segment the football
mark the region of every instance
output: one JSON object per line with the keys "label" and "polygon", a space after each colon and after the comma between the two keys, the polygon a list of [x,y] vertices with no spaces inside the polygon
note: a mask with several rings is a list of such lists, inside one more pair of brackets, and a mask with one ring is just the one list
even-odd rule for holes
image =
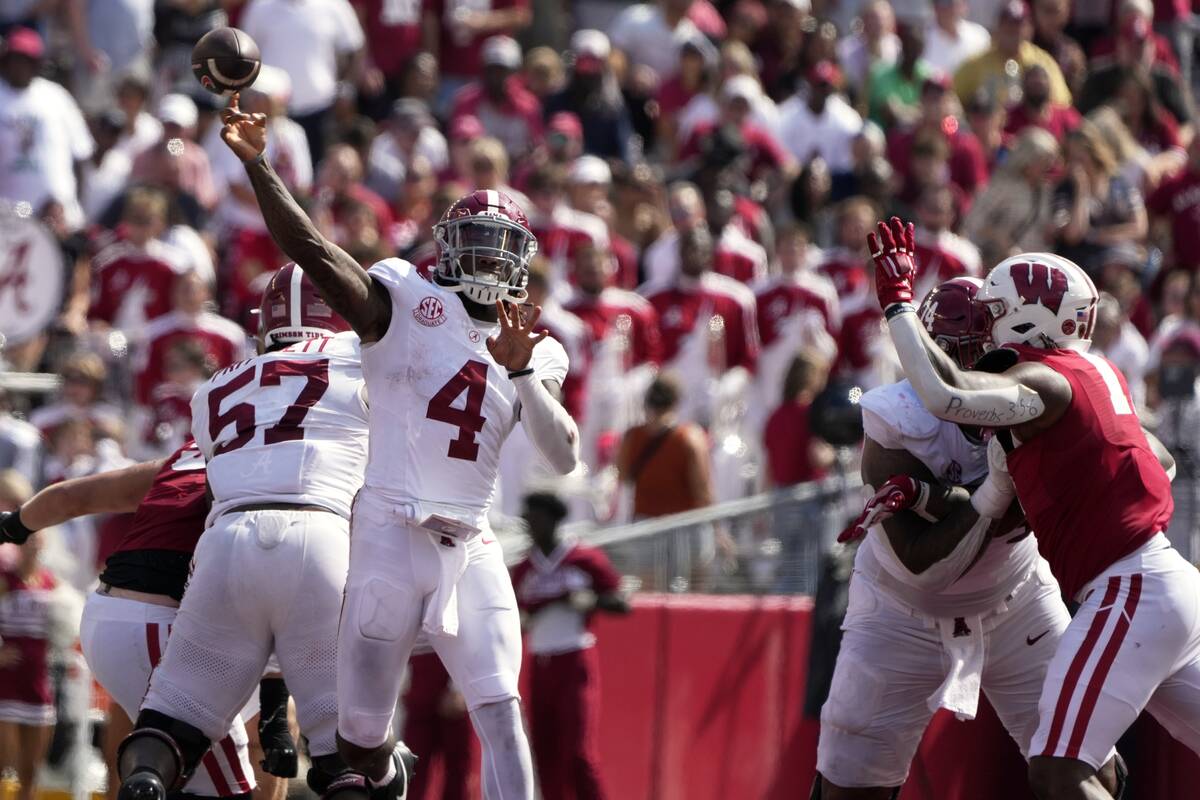
{"label": "football", "polygon": [[204,89],[219,95],[226,96],[251,86],[260,72],[261,58],[258,46],[248,34],[236,28],[222,27],[209,32],[199,39],[192,51],[192,71]]}

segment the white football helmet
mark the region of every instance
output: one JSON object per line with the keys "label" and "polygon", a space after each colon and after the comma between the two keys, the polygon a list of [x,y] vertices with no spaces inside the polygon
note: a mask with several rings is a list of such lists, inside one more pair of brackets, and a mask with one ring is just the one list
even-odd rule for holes
{"label": "white football helmet", "polygon": [[991,336],[993,345],[1022,344],[1043,348],[1088,349],[1093,331],[1098,293],[1092,281],[1080,267],[1068,259],[1049,253],[1023,253],[1002,261],[987,274],[976,300],[988,308],[993,318]]}

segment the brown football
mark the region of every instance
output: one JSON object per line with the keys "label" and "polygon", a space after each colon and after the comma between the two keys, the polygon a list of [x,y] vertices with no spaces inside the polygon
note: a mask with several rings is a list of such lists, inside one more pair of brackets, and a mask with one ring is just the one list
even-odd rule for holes
{"label": "brown football", "polygon": [[248,34],[236,28],[222,27],[209,32],[199,39],[192,51],[192,70],[204,89],[219,95],[226,96],[251,86],[258,75],[261,67],[261,58],[258,46]]}

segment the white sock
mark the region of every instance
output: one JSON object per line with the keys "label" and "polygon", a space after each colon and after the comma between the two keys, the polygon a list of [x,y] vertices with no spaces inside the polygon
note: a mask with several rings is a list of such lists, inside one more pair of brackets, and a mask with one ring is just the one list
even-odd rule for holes
{"label": "white sock", "polygon": [[471,713],[472,722],[482,745],[482,765],[481,774],[485,800],[534,800],[534,782],[530,749],[522,723],[518,700],[514,699],[483,705]]}

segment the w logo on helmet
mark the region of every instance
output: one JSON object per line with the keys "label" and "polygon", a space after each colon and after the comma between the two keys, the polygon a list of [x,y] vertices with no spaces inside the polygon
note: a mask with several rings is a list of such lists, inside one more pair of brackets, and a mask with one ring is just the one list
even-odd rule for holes
{"label": "w logo on helmet", "polygon": [[1018,295],[1024,304],[1040,303],[1054,314],[1058,314],[1065,295],[1069,287],[1066,273],[1060,269],[1052,269],[1045,263],[1035,263],[1015,264],[1010,267],[1010,273]]}

